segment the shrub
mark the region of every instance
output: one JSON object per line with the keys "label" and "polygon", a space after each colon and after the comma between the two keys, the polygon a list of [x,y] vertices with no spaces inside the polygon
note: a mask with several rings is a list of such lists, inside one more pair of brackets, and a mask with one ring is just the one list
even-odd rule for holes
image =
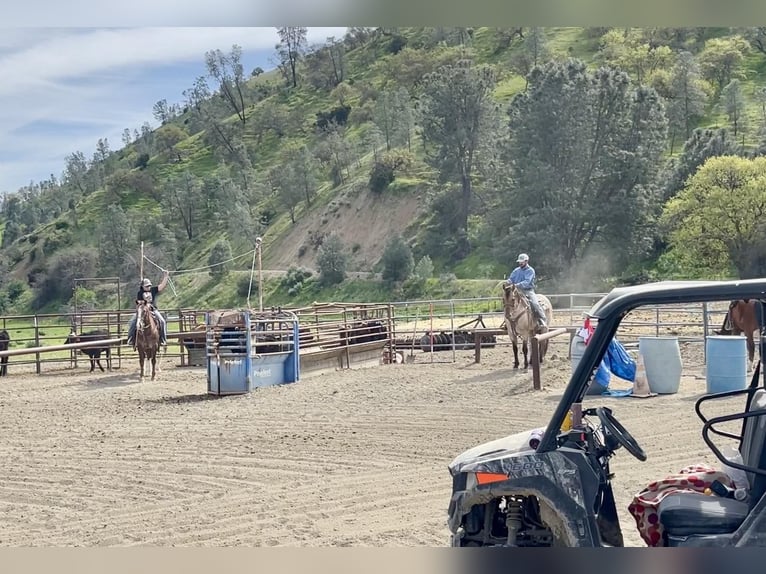
{"label": "shrub", "polygon": [[392,283],[406,280],[410,275],[414,265],[412,252],[410,246],[403,240],[401,236],[397,235],[391,239],[385,249],[382,257],[383,269],[382,276],[383,280]]}
{"label": "shrub", "polygon": [[339,237],[333,234],[323,241],[317,259],[317,263],[320,274],[320,284],[327,286],[338,284],[345,280],[348,257],[344,245]]}

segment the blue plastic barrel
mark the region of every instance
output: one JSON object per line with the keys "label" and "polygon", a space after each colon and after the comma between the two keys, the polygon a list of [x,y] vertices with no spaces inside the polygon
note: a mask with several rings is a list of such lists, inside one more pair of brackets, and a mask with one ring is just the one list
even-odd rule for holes
{"label": "blue plastic barrel", "polygon": [[747,385],[747,364],[748,360],[746,342],[746,338],[742,336],[708,336],[706,342],[706,377],[707,393],[711,394],[744,389]]}

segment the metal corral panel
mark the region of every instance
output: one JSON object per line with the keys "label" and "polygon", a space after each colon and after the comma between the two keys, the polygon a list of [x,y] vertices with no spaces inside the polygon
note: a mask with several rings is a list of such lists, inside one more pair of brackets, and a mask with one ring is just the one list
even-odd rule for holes
{"label": "metal corral panel", "polygon": [[245,394],[256,388],[294,382],[300,378],[299,345],[299,327],[297,318],[293,313],[277,311],[258,313],[247,311],[219,311],[206,314],[206,344],[208,384],[208,394]]}

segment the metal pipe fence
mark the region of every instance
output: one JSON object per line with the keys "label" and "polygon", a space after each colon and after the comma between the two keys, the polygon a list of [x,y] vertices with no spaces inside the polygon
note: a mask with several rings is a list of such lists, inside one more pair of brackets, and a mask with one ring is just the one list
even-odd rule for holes
{"label": "metal pipe fence", "polygon": [[[423,342],[428,349],[430,362],[455,362],[460,345],[453,338],[447,352],[435,352],[435,337],[440,333],[469,332],[474,329],[502,329],[504,318],[502,298],[488,297],[401,301],[386,303],[328,303],[293,309],[300,321],[302,351],[334,346],[345,346],[352,342],[360,320],[376,319],[384,325],[387,339],[401,351],[423,351]],[[63,344],[73,326],[79,334],[96,329],[106,332],[104,339],[127,338],[127,325],[134,313],[131,309],[80,311],[72,313],[0,316],[0,328],[7,330],[11,336],[10,349],[33,348]],[[632,347],[643,336],[677,336],[680,342],[699,343],[721,325],[728,308],[726,303],[705,303],[692,305],[668,305],[641,308],[631,312],[622,321],[617,336],[622,343]],[[191,365],[190,356],[198,339],[204,339],[204,330],[199,331],[208,310],[179,308],[161,311],[166,319],[168,338],[166,357],[178,358],[181,366]],[[546,294],[554,306],[554,318],[550,328],[576,329],[582,327],[587,311],[606,293]],[[44,365],[59,363],[69,368],[78,368],[78,351],[74,349],[43,353],[31,351],[29,356],[14,355],[9,361],[9,374],[20,367],[32,367],[37,374],[42,374]],[[121,368],[123,360],[134,361],[139,357],[130,347],[123,343],[114,349],[113,360],[117,368]],[[490,346],[511,345],[506,336],[499,335]],[[551,344],[569,343],[568,337],[550,339]]]}

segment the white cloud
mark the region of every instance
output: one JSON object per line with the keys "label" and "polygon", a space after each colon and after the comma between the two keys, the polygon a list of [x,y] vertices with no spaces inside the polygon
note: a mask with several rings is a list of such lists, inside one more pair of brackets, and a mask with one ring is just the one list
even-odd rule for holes
{"label": "white cloud", "polygon": [[[52,173],[60,175],[66,155],[77,150],[92,154],[97,138],[108,137],[114,150],[121,146],[120,135],[124,128],[138,128],[145,121],[153,122],[150,107],[154,101],[164,98],[171,102],[179,100],[181,91],[193,83],[194,76],[169,79],[158,76],[158,70],[172,70],[173,65],[192,64],[202,67],[205,51],[218,48],[227,51],[234,43],[241,45],[246,56],[255,52],[272,53],[278,38],[275,28],[204,28],[28,29],[0,32],[0,76],[6,80],[0,84],[0,191],[14,191],[31,180],[38,180]],[[309,28],[309,42],[323,42],[328,35],[342,36],[346,28]],[[42,129],[51,122],[79,125],[75,136],[71,131]]]}

